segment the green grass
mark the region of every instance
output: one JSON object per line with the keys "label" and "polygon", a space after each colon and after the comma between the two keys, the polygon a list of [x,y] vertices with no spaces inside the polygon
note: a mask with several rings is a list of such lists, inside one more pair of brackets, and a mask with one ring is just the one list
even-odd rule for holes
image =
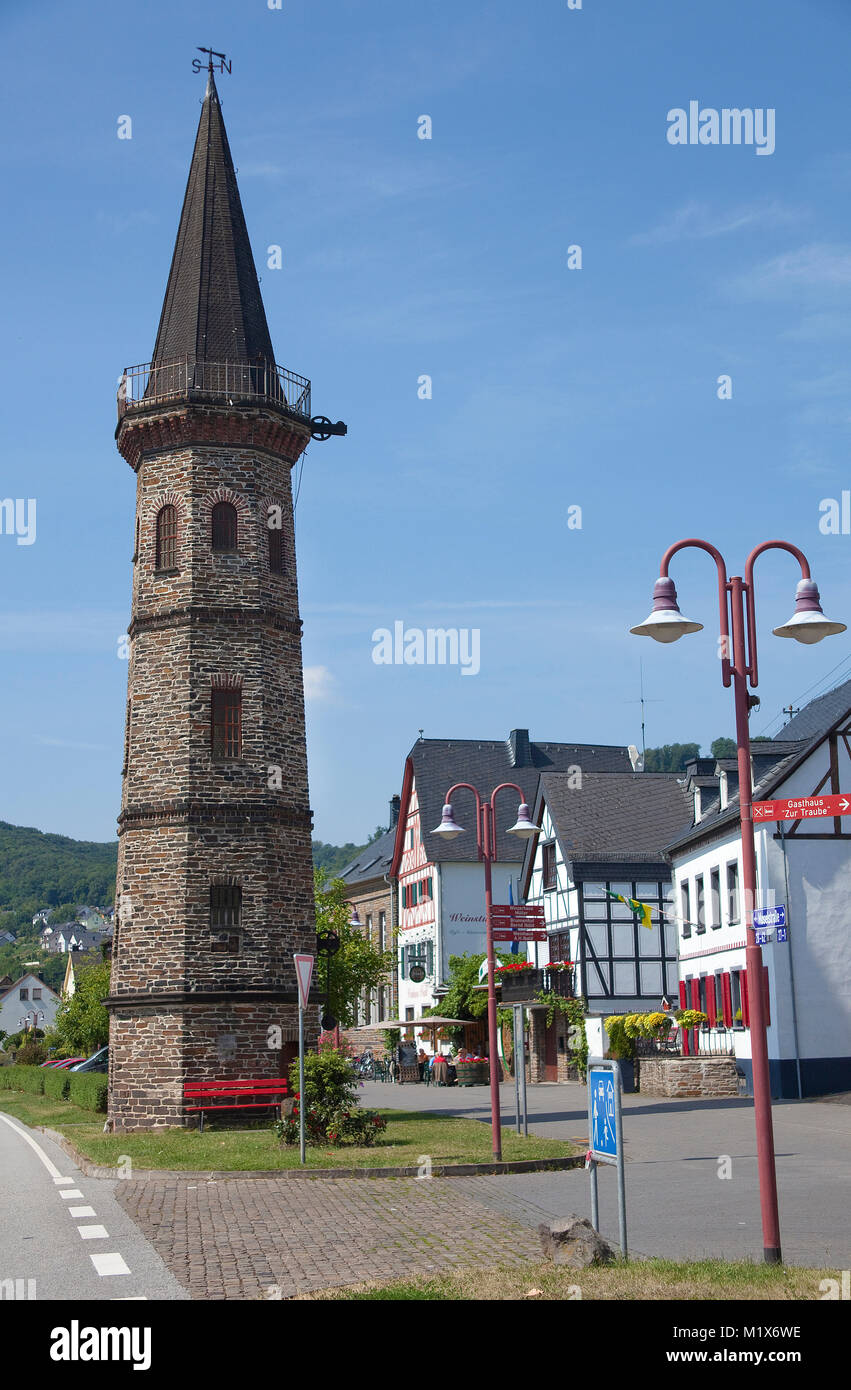
{"label": "green grass", "polygon": [[816,1300],[824,1297],[818,1286],[823,1279],[839,1277],[836,1270],[756,1264],[746,1261],[707,1260],[679,1262],[661,1259],[620,1261],[610,1266],[578,1271],[543,1263],[479,1270],[462,1270],[379,1284],[375,1283],[302,1295],[302,1300],[382,1301],[645,1301],[651,1300],[715,1301],[742,1300]]}
{"label": "green grass", "polygon": [[[103,1134],[103,1121],[71,1104],[28,1093],[0,1091],[0,1108],[30,1126],[44,1125],[64,1133],[87,1158],[100,1165],[113,1166],[128,1154],[136,1167],[181,1170],[285,1170],[300,1167],[298,1146],[283,1148],[268,1125],[242,1130],[220,1128],[206,1123],[204,1133],[177,1128],[115,1135]],[[490,1127],[477,1121],[436,1114],[385,1110],[387,1129],[373,1148],[307,1148],[307,1168],[417,1166],[425,1154],[435,1163],[488,1162],[492,1160]],[[501,1133],[504,1160],[561,1158],[577,1152],[576,1145],[534,1136],[524,1137],[505,1127]]]}

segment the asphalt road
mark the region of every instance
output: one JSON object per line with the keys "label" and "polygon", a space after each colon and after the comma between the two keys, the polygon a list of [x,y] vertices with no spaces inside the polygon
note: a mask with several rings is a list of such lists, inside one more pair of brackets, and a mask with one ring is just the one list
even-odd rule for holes
{"label": "asphalt road", "polygon": [[[636,1254],[683,1258],[722,1257],[763,1259],[753,1105],[748,1099],[684,1100],[627,1095],[623,1098],[629,1245]],[[773,1105],[782,1248],[785,1262],[851,1269],[851,1105],[827,1101],[783,1101]],[[574,1213],[590,1217],[589,1181],[583,1169],[561,1174],[537,1174],[455,1180],[473,1183],[477,1199],[528,1224]],[[366,1082],[360,1094],[362,1103],[378,1108],[439,1111],[490,1122],[490,1097],[488,1087],[445,1088]],[[586,1088],[578,1084],[532,1086],[527,1089],[529,1132],[588,1144]],[[600,1212],[602,1233],[617,1243],[617,1195],[614,1169],[600,1166]],[[501,1086],[502,1124],[514,1124],[514,1089]]]}
{"label": "asphalt road", "polygon": [[0,1277],[3,1298],[54,1300],[185,1299],[189,1297],[113,1196],[116,1180],[86,1178],[55,1143],[6,1115],[0,1114],[0,1205],[3,1215],[0,1225]]}

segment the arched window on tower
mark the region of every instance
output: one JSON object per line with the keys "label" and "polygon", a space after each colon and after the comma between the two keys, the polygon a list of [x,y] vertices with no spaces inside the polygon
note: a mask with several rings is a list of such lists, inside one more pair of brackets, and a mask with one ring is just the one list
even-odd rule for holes
{"label": "arched window on tower", "polygon": [[236,552],[237,548],[237,514],[236,509],[232,504],[225,502],[219,502],[212,508],[212,551]]}
{"label": "arched window on tower", "polygon": [[177,511],[173,505],[166,505],[159,510],[156,521],[156,570],[169,570],[176,567],[177,526]]}
{"label": "arched window on tower", "polygon": [[214,759],[233,759],[242,757],[242,689],[221,689],[213,688],[212,692],[211,711],[211,738],[212,754]]}
{"label": "arched window on tower", "polygon": [[268,555],[269,569],[271,573],[284,575],[284,561],[283,534],[281,529],[269,527],[268,532]]}
{"label": "arched window on tower", "polygon": [[210,890],[210,924],[212,935],[211,949],[215,952],[226,954],[239,953],[240,946],[242,891],[240,885],[232,884],[212,884]]}

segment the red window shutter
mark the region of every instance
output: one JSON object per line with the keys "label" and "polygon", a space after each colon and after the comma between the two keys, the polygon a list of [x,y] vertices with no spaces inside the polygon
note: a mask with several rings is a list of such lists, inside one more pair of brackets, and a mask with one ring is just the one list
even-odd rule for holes
{"label": "red window shutter", "polygon": [[731,1027],[733,1023],[732,998],[731,983],[729,972],[724,972],[721,977],[722,995],[723,1021],[726,1027]]}
{"label": "red window shutter", "polygon": [[716,1000],[715,977],[711,975],[706,977],[705,991],[706,993],[706,1011],[710,1026],[714,1027],[716,1022]]}
{"label": "red window shutter", "polygon": [[765,1025],[769,1026],[771,1022],[770,1011],[769,971],[767,966],[763,966],[763,1003],[765,1019]]}
{"label": "red window shutter", "polygon": [[683,1010],[688,1007],[687,1002],[686,983],[684,980],[680,980],[679,985],[679,996],[680,1006]]}
{"label": "red window shutter", "polygon": [[691,980],[691,1008],[700,1012],[700,980],[696,977]]}
{"label": "red window shutter", "polygon": [[748,991],[747,972],[745,968],[739,971],[740,981],[741,1000],[742,1016],[742,1022],[745,1027],[749,1027],[749,1006]]}

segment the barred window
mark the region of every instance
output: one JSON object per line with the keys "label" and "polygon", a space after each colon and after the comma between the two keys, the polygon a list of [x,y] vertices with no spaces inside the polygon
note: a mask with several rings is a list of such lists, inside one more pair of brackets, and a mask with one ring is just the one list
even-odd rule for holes
{"label": "barred window", "polygon": [[242,734],[242,690],[223,690],[213,689],[212,694],[212,715],[211,740],[213,757],[219,759],[239,758],[242,754]]}
{"label": "barred window", "polygon": [[212,884],[210,891],[210,924],[212,929],[219,930],[230,928],[239,928],[241,924],[241,911],[242,891],[240,885],[222,884]]}
{"label": "barred window", "polygon": [[269,527],[268,532],[268,560],[270,572],[283,575],[284,571],[283,534],[281,529]]}
{"label": "barred window", "polygon": [[158,512],[156,524],[156,570],[176,568],[177,517],[176,508],[172,505],[166,505]]}
{"label": "barred window", "polygon": [[219,502],[212,508],[212,550],[217,551],[237,551],[237,514],[236,509],[231,503]]}

